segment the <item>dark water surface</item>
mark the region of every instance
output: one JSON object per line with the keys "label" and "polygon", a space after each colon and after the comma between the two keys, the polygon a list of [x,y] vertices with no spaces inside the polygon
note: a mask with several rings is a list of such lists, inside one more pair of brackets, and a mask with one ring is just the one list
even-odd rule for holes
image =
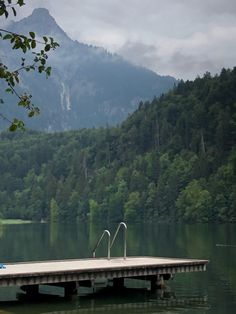
{"label": "dark water surface", "polygon": [[[24,299],[19,288],[0,288],[0,314],[13,313],[21,314],[34,313],[68,314],[85,313],[154,313],[189,313],[198,314],[209,313],[232,314],[236,313],[236,225],[209,225],[205,224],[189,225],[179,224],[175,225],[167,224],[129,224],[127,235],[127,255],[145,255],[209,259],[210,263],[206,272],[200,273],[177,274],[173,280],[168,282],[167,288],[163,291],[150,292],[148,283],[136,280],[126,280],[125,285],[125,290],[116,294],[112,289],[103,289],[103,283],[98,283],[94,294],[90,287],[81,289],[78,296],[73,296],[70,300],[63,298],[63,291],[59,288],[52,288],[44,287],[40,288],[40,292],[58,295],[31,302]],[[109,228],[113,234],[117,226],[97,225],[80,223],[63,225],[51,224],[0,225],[0,263],[41,260],[91,257],[93,247],[104,228]],[[122,256],[123,240],[121,232],[112,250],[112,256]],[[106,240],[98,251],[97,256],[106,256]]]}

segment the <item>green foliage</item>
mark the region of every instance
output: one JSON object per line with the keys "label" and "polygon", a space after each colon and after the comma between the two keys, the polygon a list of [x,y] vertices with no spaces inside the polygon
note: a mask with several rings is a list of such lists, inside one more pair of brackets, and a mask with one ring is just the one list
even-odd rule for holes
{"label": "green foliage", "polygon": [[17,15],[16,11],[15,6],[19,6],[20,7],[26,4],[24,2],[23,0],[18,0],[14,3],[12,3],[12,0],[0,0],[0,16],[4,15],[7,19],[9,15],[9,12],[11,9],[15,17]]}
{"label": "green foliage", "polygon": [[192,82],[181,82],[174,90],[150,103],[141,104],[138,110],[127,119],[120,127],[95,129],[51,134],[45,134],[34,132],[0,134],[0,215],[4,218],[16,218],[38,220],[61,220],[90,219],[94,221],[120,221],[124,219],[129,221],[158,220],[182,220],[191,222],[200,221],[218,221],[223,222],[236,221],[236,147],[235,143],[236,133],[236,93],[235,89],[236,69],[223,71],[219,76],[211,77],[207,75]]}
{"label": "green foliage", "polygon": [[181,218],[185,221],[208,221],[212,206],[212,199],[211,195],[208,190],[205,189],[199,181],[193,180],[188,184],[184,190],[182,190],[178,197],[176,202],[176,206],[179,211],[180,218]]}
{"label": "green foliage", "polygon": [[92,199],[89,202],[90,212],[90,216],[92,221],[99,221],[102,217],[101,218],[101,213],[98,202]]}
{"label": "green foliage", "polygon": [[50,204],[50,221],[55,222],[59,220],[59,208],[57,203],[55,199],[53,198],[52,197]]}
{"label": "green foliage", "polygon": [[141,203],[140,196],[139,192],[131,192],[126,203],[125,202],[124,209],[125,211],[124,216],[125,220],[130,221],[139,221],[140,219],[140,209]]}
{"label": "green foliage", "polygon": [[[51,75],[51,67],[46,65],[49,50],[54,50],[59,46],[57,42],[55,42],[53,38],[44,36],[42,41],[37,40],[34,32],[30,31],[28,36],[11,32],[5,29],[0,29],[0,41],[9,41],[13,50],[20,50],[25,54],[29,51],[31,51],[33,56],[33,62],[27,63],[26,58],[21,58],[19,68],[12,70],[1,60],[0,65],[0,80],[6,85],[5,92],[15,95],[18,100],[17,105],[26,109],[29,118],[38,115],[40,112],[39,108],[32,103],[32,95],[28,93],[24,93],[22,94],[17,91],[17,86],[20,82],[20,73],[24,71],[27,72],[36,70],[39,73],[45,73],[47,78]],[[8,18],[11,9],[15,17],[17,13],[15,7],[20,7],[24,5],[24,1],[19,0],[13,4],[11,0],[0,0],[0,16],[4,16]],[[11,119],[0,113],[0,118],[6,121],[10,124],[9,129],[11,131],[15,131],[18,129],[24,130],[24,122],[16,118]],[[2,105],[4,101],[1,97],[0,102]],[[41,45],[40,50],[37,51],[38,45]],[[29,57],[27,57],[28,61]]]}

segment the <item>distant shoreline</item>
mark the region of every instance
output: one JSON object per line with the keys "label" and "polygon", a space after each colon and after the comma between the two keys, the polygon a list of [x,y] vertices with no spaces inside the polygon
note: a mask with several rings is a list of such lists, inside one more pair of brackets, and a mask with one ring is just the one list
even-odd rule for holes
{"label": "distant shoreline", "polygon": [[15,224],[28,224],[33,222],[29,220],[13,219],[0,219],[0,225],[2,224],[6,225]]}

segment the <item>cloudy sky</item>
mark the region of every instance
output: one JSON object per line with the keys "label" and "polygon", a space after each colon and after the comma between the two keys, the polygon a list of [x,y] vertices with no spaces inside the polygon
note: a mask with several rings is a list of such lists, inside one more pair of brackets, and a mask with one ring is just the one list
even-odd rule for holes
{"label": "cloudy sky", "polygon": [[26,6],[19,11],[19,17],[28,16],[35,7],[46,7],[66,33],[73,39],[106,48],[110,51],[118,53],[132,62],[149,68],[163,75],[171,75],[177,78],[191,79],[208,71],[214,73],[219,72],[222,67],[231,67],[236,66],[236,0],[106,0],[25,0]]}

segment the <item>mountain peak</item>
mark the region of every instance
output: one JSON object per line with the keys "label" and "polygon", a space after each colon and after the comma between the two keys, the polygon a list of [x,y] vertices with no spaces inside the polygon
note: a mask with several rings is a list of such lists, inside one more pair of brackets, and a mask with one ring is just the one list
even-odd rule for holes
{"label": "mountain peak", "polygon": [[[50,36],[61,45],[50,57],[49,63],[53,68],[53,75],[46,82],[43,77],[25,75],[22,79],[24,83],[23,88],[32,91],[35,103],[39,104],[40,108],[42,112],[42,116],[31,122],[27,121],[28,126],[33,128],[50,131],[57,131],[98,126],[113,125],[121,122],[128,114],[136,109],[139,101],[141,100],[145,101],[153,97],[154,94],[158,95],[164,92],[173,86],[175,79],[162,77],[148,70],[131,64],[117,55],[113,56],[101,48],[86,45],[70,39],[60,27],[47,9],[39,8],[34,10],[30,16],[26,17],[19,21],[11,23],[11,31],[29,36],[30,31],[34,31],[38,39],[44,36]],[[3,55],[10,65],[17,62],[15,52],[9,53],[9,47],[5,45]],[[19,58],[21,53],[19,50]]]}
{"label": "mountain peak", "polygon": [[39,34],[40,36],[49,34],[54,30],[59,28],[55,20],[50,14],[49,10],[45,8],[38,8],[34,9],[31,15],[26,18],[27,22],[34,26]]}
{"label": "mountain peak", "polygon": [[51,15],[48,9],[44,8],[38,8],[34,9],[31,15],[17,22],[13,23],[13,25],[14,31],[18,29],[20,29],[22,34],[23,33],[27,34],[30,29],[34,30],[39,36],[50,35],[53,37],[56,35],[56,37],[60,36],[67,37],[67,36],[64,31],[60,28],[55,20]]}
{"label": "mountain peak", "polygon": [[37,8],[33,10],[32,15],[33,16],[38,16],[42,17],[43,16],[49,17],[53,18],[52,17],[50,14],[49,10],[45,8]]}
{"label": "mountain peak", "polygon": [[55,20],[50,14],[49,10],[45,8],[37,8],[33,10],[32,14],[24,19],[22,20],[30,20],[31,24],[32,22],[40,24],[43,26],[46,22],[46,25],[54,26],[58,24],[56,22]]}

